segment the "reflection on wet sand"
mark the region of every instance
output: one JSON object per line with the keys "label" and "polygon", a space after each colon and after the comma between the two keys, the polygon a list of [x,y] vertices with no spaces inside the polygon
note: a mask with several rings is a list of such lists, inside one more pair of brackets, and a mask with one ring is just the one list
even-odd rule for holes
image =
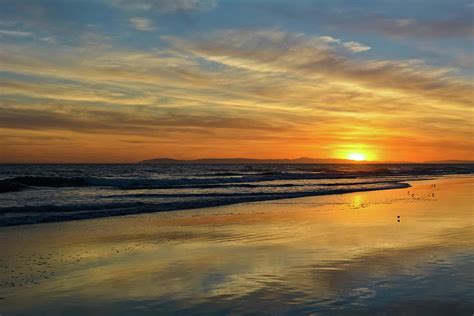
{"label": "reflection on wet sand", "polygon": [[326,196],[244,204],[215,208],[19,227],[1,228],[0,233],[0,298],[0,312],[34,314],[112,312],[116,314],[169,312],[232,313],[287,313],[336,312],[340,313],[391,312],[414,312],[473,311],[473,250],[472,177],[414,182],[412,188],[332,196]]}

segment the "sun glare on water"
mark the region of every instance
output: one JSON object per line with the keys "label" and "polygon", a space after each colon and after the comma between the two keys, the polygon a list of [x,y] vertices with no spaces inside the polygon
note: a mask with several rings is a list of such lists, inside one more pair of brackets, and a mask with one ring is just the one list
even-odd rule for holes
{"label": "sun glare on water", "polygon": [[356,161],[362,161],[366,160],[365,155],[360,153],[351,153],[348,155],[348,159]]}

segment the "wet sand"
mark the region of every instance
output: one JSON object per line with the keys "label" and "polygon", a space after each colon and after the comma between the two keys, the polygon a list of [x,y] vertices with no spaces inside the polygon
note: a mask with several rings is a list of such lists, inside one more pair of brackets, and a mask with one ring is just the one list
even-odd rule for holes
{"label": "wet sand", "polygon": [[106,313],[117,315],[170,313],[223,314],[363,314],[397,315],[401,313],[423,315],[471,315],[474,311],[474,202],[473,197],[474,177],[457,178],[412,182],[411,188],[240,204],[213,208],[35,225],[0,228],[0,314],[5,315],[102,315]]}

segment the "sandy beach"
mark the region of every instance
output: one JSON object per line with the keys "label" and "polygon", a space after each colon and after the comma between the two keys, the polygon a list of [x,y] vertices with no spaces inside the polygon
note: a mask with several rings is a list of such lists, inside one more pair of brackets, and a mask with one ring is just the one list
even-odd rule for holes
{"label": "sandy beach", "polygon": [[171,313],[216,314],[365,314],[396,315],[400,314],[471,315],[474,311],[474,256],[473,177],[456,177],[412,182],[410,188],[248,203],[211,208],[44,224],[0,228],[0,315],[101,315],[108,312],[117,315]]}

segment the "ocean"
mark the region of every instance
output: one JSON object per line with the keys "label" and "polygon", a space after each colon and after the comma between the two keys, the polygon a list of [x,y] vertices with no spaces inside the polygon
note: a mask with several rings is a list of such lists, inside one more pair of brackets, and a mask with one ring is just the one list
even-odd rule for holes
{"label": "ocean", "polygon": [[148,164],[35,164],[21,165],[5,164],[0,166],[0,226],[20,225],[121,215],[209,207],[239,203],[298,197],[401,188],[409,187],[408,181],[418,180],[457,174],[474,174],[474,164],[292,164],[170,164],[166,165]]}

